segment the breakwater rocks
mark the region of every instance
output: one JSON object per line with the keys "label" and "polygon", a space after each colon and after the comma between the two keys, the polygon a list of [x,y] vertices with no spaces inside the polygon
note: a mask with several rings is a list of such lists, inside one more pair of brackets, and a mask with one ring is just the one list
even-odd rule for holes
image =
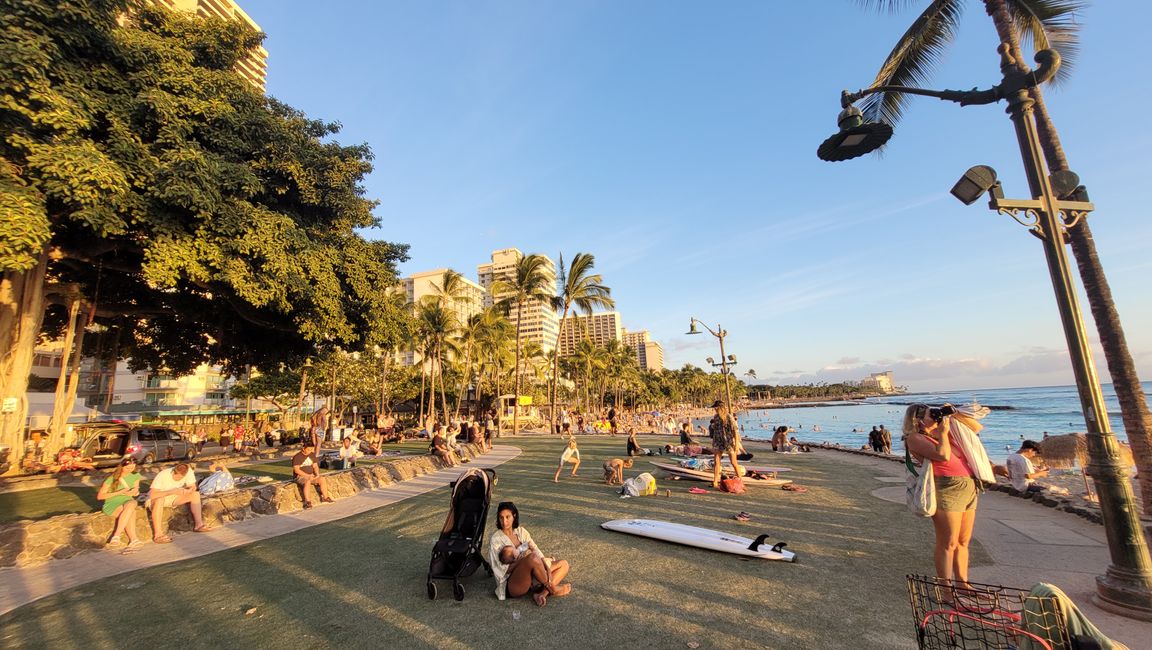
{"label": "breakwater rocks", "polygon": [[[37,521],[21,521],[0,525],[0,567],[39,565],[55,559],[69,558],[79,554],[103,549],[113,530],[113,519],[98,512],[93,513],[64,515]],[[203,498],[203,516],[208,525],[215,527],[256,517],[303,510],[301,488],[292,481],[281,481],[242,488]],[[436,471],[445,466],[437,457],[427,455],[398,458],[345,470],[323,472],[330,494],[335,499],[350,497],[362,491],[379,488]],[[186,507],[166,510],[166,528],[169,535],[174,536],[192,531],[193,521]],[[150,540],[152,536],[147,509],[141,508],[137,517],[137,534],[141,540]],[[462,458],[475,458],[483,453],[478,445],[461,445],[458,452]]]}
{"label": "breakwater rocks", "polygon": [[[1016,497],[1028,499],[1040,505],[1052,508],[1078,516],[1097,524],[1103,525],[1103,518],[1099,506],[1077,497],[1073,497],[1052,495],[1042,492],[1025,495],[1006,483],[985,484],[985,490],[1003,492]],[[801,443],[816,448],[871,457],[901,464],[905,463],[903,455],[893,455],[881,454],[868,450],[847,448],[829,444],[823,444]],[[1146,521],[1145,528],[1152,529],[1152,523]],[[1151,538],[1152,533],[1148,533]]]}

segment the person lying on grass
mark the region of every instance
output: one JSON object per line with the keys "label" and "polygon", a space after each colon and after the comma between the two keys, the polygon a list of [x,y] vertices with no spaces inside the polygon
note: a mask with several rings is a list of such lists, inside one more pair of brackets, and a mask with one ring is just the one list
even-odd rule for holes
{"label": "person lying on grass", "polygon": [[603,464],[604,474],[604,481],[606,485],[623,485],[623,469],[632,467],[634,462],[632,458],[623,459],[615,458],[607,461]]}
{"label": "person lying on grass", "polygon": [[496,593],[498,599],[518,598],[531,593],[534,601],[539,606],[544,606],[549,596],[561,597],[571,592],[571,584],[561,583],[569,571],[568,561],[545,556],[536,545],[528,531],[520,525],[518,510],[513,502],[501,502],[497,508],[497,529],[492,535],[489,541],[487,557],[497,582]]}

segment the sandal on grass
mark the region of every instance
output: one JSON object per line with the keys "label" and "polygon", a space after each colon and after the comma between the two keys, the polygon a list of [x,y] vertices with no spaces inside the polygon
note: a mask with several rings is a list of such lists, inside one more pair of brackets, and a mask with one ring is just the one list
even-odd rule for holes
{"label": "sandal on grass", "polygon": [[806,492],[809,490],[804,487],[791,484],[787,484],[782,486],[782,490],[800,493]]}
{"label": "sandal on grass", "polygon": [[688,489],[688,493],[699,494],[707,494],[709,491],[698,487],[692,487]]}
{"label": "sandal on grass", "polygon": [[733,518],[739,521],[746,522],[750,520],[750,514],[743,511],[733,516],[735,517]]}

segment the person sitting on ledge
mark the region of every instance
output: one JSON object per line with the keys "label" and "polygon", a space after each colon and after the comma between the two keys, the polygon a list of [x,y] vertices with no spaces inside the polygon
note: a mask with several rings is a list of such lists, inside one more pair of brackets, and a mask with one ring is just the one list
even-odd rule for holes
{"label": "person sitting on ledge", "polygon": [[1033,462],[1040,454],[1040,445],[1033,440],[1025,440],[1018,451],[1007,458],[1006,463],[1007,474],[1014,488],[1023,494],[1022,496],[1029,497],[1034,493],[1042,491],[1045,487],[1034,483],[1035,478],[1048,476],[1049,470],[1045,467],[1036,467]]}
{"label": "person sitting on ledge", "polygon": [[336,465],[338,469],[350,469],[355,467],[357,458],[361,455],[358,444],[354,444],[354,438],[350,436],[342,439],[339,451],[339,459]]}
{"label": "person sitting on ledge", "polygon": [[323,503],[332,503],[333,499],[329,495],[325,479],[319,474],[319,467],[314,454],[316,447],[310,440],[305,440],[300,451],[293,457],[292,462],[293,473],[297,484],[301,486],[304,509],[312,508],[314,504],[309,487],[315,485]]}
{"label": "person sitting on ledge", "polygon": [[449,467],[455,467],[459,465],[456,456],[448,446],[444,436],[441,432],[439,423],[435,427],[435,433],[432,438],[429,449],[431,454],[436,456],[442,460]]}
{"label": "person sitting on ledge", "polygon": [[201,499],[194,473],[187,463],[181,463],[162,471],[152,480],[148,496],[153,532],[153,542],[160,544],[172,542],[171,538],[163,532],[163,514],[165,509],[187,504],[194,521],[194,532],[207,532],[211,529],[203,522]]}
{"label": "person sitting on ledge", "polygon": [[128,540],[125,552],[138,550],[144,543],[137,538],[136,527],[137,503],[136,498],[139,494],[139,483],[142,477],[136,471],[136,463],[133,458],[127,457],[122,459],[111,476],[102,483],[96,498],[103,501],[102,512],[106,515],[113,518],[115,522],[113,534],[107,544],[108,548],[123,547],[122,535],[126,535]]}

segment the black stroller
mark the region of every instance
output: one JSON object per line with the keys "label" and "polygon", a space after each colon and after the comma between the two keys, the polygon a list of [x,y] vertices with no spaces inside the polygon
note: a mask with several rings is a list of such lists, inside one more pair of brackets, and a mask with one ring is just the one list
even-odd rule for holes
{"label": "black stroller", "polygon": [[427,591],[429,599],[436,599],[437,589],[434,580],[453,580],[453,595],[458,602],[464,599],[465,591],[459,579],[472,575],[481,564],[491,576],[492,568],[483,556],[483,538],[492,488],[496,482],[496,472],[491,468],[481,469],[471,468],[462,473],[458,479],[450,484],[452,492],[448,517],[432,553],[427,580]]}

